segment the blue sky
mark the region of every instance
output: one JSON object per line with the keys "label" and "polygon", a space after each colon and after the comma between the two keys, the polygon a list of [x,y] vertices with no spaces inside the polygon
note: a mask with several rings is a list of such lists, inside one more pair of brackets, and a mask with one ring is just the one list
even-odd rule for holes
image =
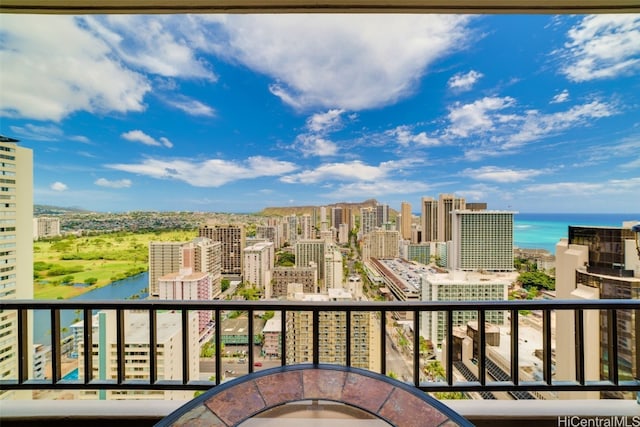
{"label": "blue sky", "polygon": [[640,15],[555,16],[339,15],[303,15],[45,16],[1,14],[0,19],[0,133],[16,138],[34,151],[34,202],[104,211],[173,210],[256,212],[267,206],[318,205],[375,198],[397,209],[406,200],[419,212],[420,197],[452,192],[471,201],[486,201],[490,208],[534,212],[604,212],[635,213],[640,212]]}

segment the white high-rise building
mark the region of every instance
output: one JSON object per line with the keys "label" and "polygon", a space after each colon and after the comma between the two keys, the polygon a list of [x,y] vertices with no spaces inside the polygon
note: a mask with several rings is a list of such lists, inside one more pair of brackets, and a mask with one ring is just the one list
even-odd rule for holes
{"label": "white high-rise building", "polygon": [[477,211],[461,210],[452,212],[452,242],[449,259],[449,267],[458,270],[514,271],[513,257],[513,216],[515,212],[509,211],[491,211],[483,210]]}
{"label": "white high-rise building", "polygon": [[[182,360],[182,313],[166,311],[157,313],[156,339],[157,380],[182,380],[183,366],[188,366],[189,380],[199,380],[199,348],[198,317],[196,312],[190,312],[188,322],[188,360]],[[149,315],[145,312],[125,312],[125,320],[124,327],[125,379],[148,381],[150,368],[149,325]],[[93,367],[92,378],[98,380],[111,380],[117,378],[118,361],[116,315],[114,310],[98,312],[92,319],[93,338],[92,343]],[[153,399],[176,400],[190,400],[193,396],[193,391],[181,390],[176,391],[120,390],[84,390],[80,392],[80,399],[121,400],[148,400]],[[85,354],[84,342],[82,340],[79,344],[79,366],[83,366]],[[79,324],[78,336],[82,336],[83,324]]]}
{"label": "white high-rise building", "polygon": [[262,290],[266,288],[267,284],[270,283],[275,262],[275,255],[274,244],[271,242],[261,242],[244,249],[243,281]]}
{"label": "white high-rise building", "polygon": [[198,237],[182,245],[181,263],[180,268],[189,268],[194,272],[201,272],[208,273],[211,279],[211,297],[208,299],[214,299],[220,296],[221,292],[222,268],[222,244],[205,237]]}
{"label": "white high-rise building", "polygon": [[61,235],[60,226],[60,219],[51,217],[39,217],[33,219],[33,239],[37,240],[42,238],[57,237]]}
{"label": "white high-rise building", "polygon": [[361,208],[360,213],[360,226],[359,235],[364,236],[377,228],[377,211],[371,207],[366,208]]}
{"label": "white high-rise building", "polygon": [[325,252],[325,278],[324,287],[325,289],[342,288],[344,279],[343,268],[343,258],[341,253],[335,245],[327,245]]}
{"label": "white high-rise building", "polygon": [[315,229],[313,224],[311,215],[305,214],[298,218],[298,226],[300,230],[300,238],[304,240],[313,239],[315,238]]}
{"label": "white high-rise building", "polygon": [[[183,268],[178,272],[170,273],[159,278],[159,300],[190,300],[209,301],[213,299],[212,287],[210,274],[206,272],[195,272],[190,268]],[[204,331],[212,319],[212,312],[209,310],[198,310],[199,320],[199,332]]]}
{"label": "white high-rise building", "polygon": [[[0,262],[3,266],[0,282],[0,300],[23,299],[33,299],[33,240],[32,236],[33,218],[33,154],[31,150],[17,145],[17,140],[0,135],[0,173],[3,183],[0,189],[0,224],[0,236],[2,243],[0,250]],[[0,311],[0,330],[2,334],[0,341],[0,380],[14,380],[18,378],[18,343],[17,312],[13,310]],[[21,398],[30,398],[31,392],[0,390],[0,399]],[[31,330],[26,338],[28,348],[32,348],[33,337]],[[32,373],[32,356],[27,362],[30,377]]]}
{"label": "white high-rise building", "polygon": [[181,266],[182,254],[182,247],[185,242],[149,242],[149,295],[152,297],[158,297],[159,291],[158,279],[163,276],[170,273],[179,271]]}

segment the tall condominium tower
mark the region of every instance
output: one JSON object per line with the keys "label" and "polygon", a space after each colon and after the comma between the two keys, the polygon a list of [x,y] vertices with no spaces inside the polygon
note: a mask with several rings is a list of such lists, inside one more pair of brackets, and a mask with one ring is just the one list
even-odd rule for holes
{"label": "tall condominium tower", "polygon": [[389,222],[390,217],[389,212],[389,205],[385,204],[379,204],[375,206],[376,214],[376,227],[382,227],[385,223]]}
{"label": "tall condominium tower", "polygon": [[363,243],[363,259],[375,258],[380,259],[391,258],[395,258],[399,257],[399,248],[400,236],[398,231],[392,230],[383,230],[379,229],[371,232],[364,236]]}
{"label": "tall condominium tower", "polygon": [[[195,272],[190,268],[184,268],[177,272],[173,272],[159,278],[159,300],[192,300],[209,301],[213,299],[211,277],[207,272]],[[212,312],[209,310],[198,310],[198,316],[199,320],[198,323],[200,332],[204,331],[210,323],[212,319]]]}
{"label": "tall condominium tower", "polygon": [[60,228],[60,218],[48,217],[39,217],[33,219],[33,239],[36,240],[43,238],[56,237],[61,235]]}
{"label": "tall condominium tower", "polygon": [[367,208],[361,208],[360,213],[360,236],[364,236],[372,231],[377,227],[376,223],[377,219],[377,211],[373,208],[369,207]]}
{"label": "tall condominium tower", "polygon": [[222,246],[222,274],[230,276],[242,276],[243,254],[243,250],[245,246],[245,241],[246,235],[243,225],[215,225],[207,224],[199,228],[199,237],[207,237],[215,241],[221,242]]}
{"label": "tall condominium tower", "polygon": [[209,274],[211,281],[211,298],[217,298],[221,293],[221,284],[222,276],[221,272],[222,266],[222,243],[204,237],[198,237],[189,242],[183,244],[182,249],[181,268],[191,268],[193,272],[203,272]]}
{"label": "tall condominium tower", "polygon": [[452,246],[449,266],[453,269],[465,270],[514,271],[513,254],[513,211],[478,211],[462,210],[452,212]]}
{"label": "tall condominium tower", "polygon": [[431,242],[438,241],[438,201],[430,197],[423,197],[421,202],[422,208],[421,212],[422,234],[422,238],[421,242]]}
{"label": "tall condominium tower", "polygon": [[[303,311],[287,312],[286,347],[286,356],[288,364],[311,362],[313,351],[313,334],[319,334],[319,358],[321,363],[329,363],[346,364],[346,333],[347,321],[345,313],[329,312],[320,312],[318,331],[313,331],[313,317],[311,312]],[[379,370],[380,363],[379,356],[380,350],[379,331],[380,325],[373,312],[351,312],[351,340],[348,344],[351,351],[351,366],[371,370]],[[352,301],[352,295],[342,289],[329,289],[327,294],[296,294],[297,299],[303,301],[316,301],[320,303],[325,303],[329,301]]]}
{"label": "tall condominium tower", "polygon": [[[567,239],[562,239],[556,246],[556,299],[640,299],[640,260],[635,245],[635,237],[630,225],[621,227],[569,226]],[[614,353],[612,348],[617,346],[618,354],[617,367],[620,380],[634,381],[640,378],[640,313],[629,310],[616,310],[615,323],[611,323],[606,310],[585,310],[584,317],[585,380],[608,380],[610,367],[615,366],[608,356]],[[575,352],[576,326],[573,312],[558,309],[556,323],[563,326],[556,329],[556,368],[555,379],[560,380],[575,380]],[[616,398],[625,397],[604,392],[589,392],[589,398]],[[563,393],[562,398],[584,398],[584,393]],[[613,333],[614,327],[617,332],[617,341],[612,341]]]}
{"label": "tall condominium tower", "polygon": [[451,213],[456,210],[465,210],[465,199],[456,197],[456,196],[449,194],[440,194],[438,202],[438,241],[449,242],[452,238],[452,218]]}
{"label": "tall condominium tower", "polygon": [[339,207],[332,207],[331,210],[331,225],[336,228],[339,228],[339,225],[343,223],[343,208]]}
{"label": "tall condominium tower", "polygon": [[[32,237],[33,217],[33,155],[31,150],[17,145],[17,140],[0,135],[0,172],[3,184],[0,188],[0,212],[2,225],[0,232],[2,243],[0,250],[0,262],[3,266],[3,273],[0,277],[0,300],[17,299],[33,299],[33,241]],[[0,330],[2,334],[0,341],[0,380],[15,380],[18,376],[17,352],[18,348],[18,337],[17,314],[15,310],[0,311]],[[0,389],[0,399],[17,398],[25,397],[23,392],[11,392]],[[30,349],[33,338],[31,334],[25,338]]]}
{"label": "tall condominium tower", "polygon": [[295,265],[298,267],[308,267],[312,261],[318,269],[318,280],[323,281],[325,277],[325,248],[326,244],[324,240],[316,239],[312,240],[302,240],[296,243],[295,248]]}
{"label": "tall condominium tower", "polygon": [[411,205],[407,202],[402,202],[400,211],[401,213],[400,222],[400,226],[401,238],[404,240],[411,240],[411,228],[412,220]]}
{"label": "tall condominium tower", "polygon": [[151,297],[159,297],[159,286],[158,282],[159,278],[173,272],[180,271],[182,256],[182,247],[185,242],[149,242],[149,293]]}
{"label": "tall condominium tower", "polygon": [[271,281],[272,271],[274,267],[275,259],[274,243],[270,242],[263,242],[244,248],[243,281],[260,289],[264,290],[267,284]]}

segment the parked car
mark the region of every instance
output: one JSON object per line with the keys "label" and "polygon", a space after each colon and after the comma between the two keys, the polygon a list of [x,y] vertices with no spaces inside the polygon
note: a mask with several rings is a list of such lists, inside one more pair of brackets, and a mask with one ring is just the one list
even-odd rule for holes
{"label": "parked car", "polygon": [[261,367],[263,366],[262,362],[256,361],[258,362],[254,362],[254,366],[257,367]]}

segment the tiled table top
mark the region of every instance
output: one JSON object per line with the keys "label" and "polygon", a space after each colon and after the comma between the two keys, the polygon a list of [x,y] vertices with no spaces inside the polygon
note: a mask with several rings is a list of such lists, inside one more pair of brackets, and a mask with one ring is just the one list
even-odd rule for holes
{"label": "tiled table top", "polygon": [[156,426],[189,427],[198,427],[202,426],[221,427],[237,426],[244,421],[267,410],[287,403],[308,400],[325,400],[339,402],[361,409],[395,426],[408,427],[447,426],[471,426],[472,424],[434,398],[408,385],[379,374],[364,370],[333,365],[294,365],[285,367],[269,369],[241,377],[213,388],[185,405],[159,422]]}

